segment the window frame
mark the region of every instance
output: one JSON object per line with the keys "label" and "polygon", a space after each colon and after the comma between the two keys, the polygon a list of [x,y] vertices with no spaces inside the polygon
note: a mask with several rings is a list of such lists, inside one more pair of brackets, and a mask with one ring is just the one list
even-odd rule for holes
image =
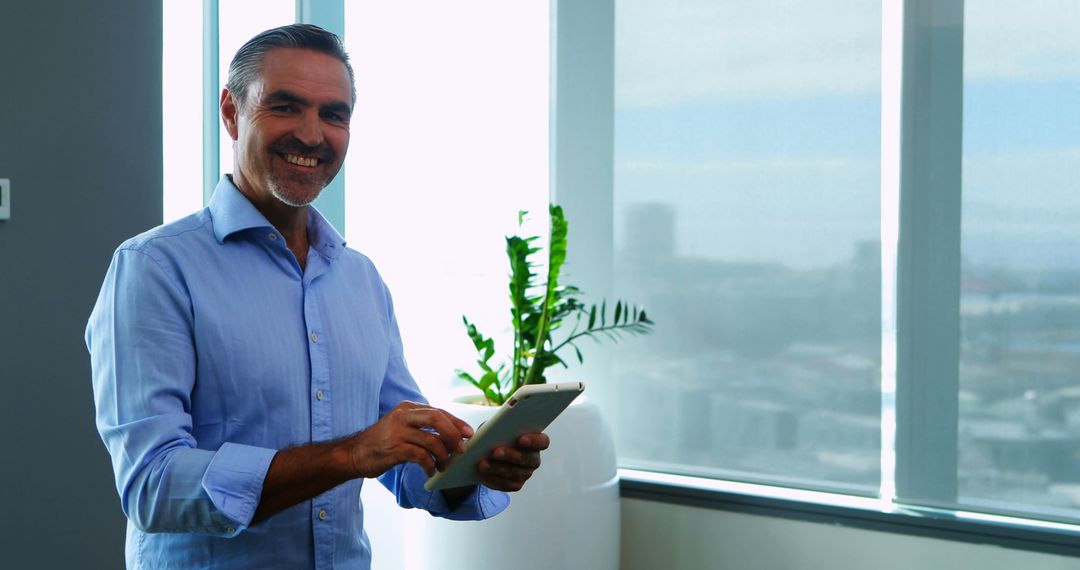
{"label": "window frame", "polygon": [[963,76],[963,0],[909,0],[903,3],[901,20],[903,37],[900,85],[900,155],[889,159],[899,161],[899,195],[890,199],[899,211],[895,277],[895,307],[882,307],[896,314],[895,453],[895,478],[896,498],[906,504],[930,506],[956,505],[958,496],[958,428],[960,335],[961,187]]}
{"label": "window frame", "polygon": [[986,544],[1030,552],[1080,557],[1080,530],[1074,525],[909,505],[904,505],[871,499],[822,492],[786,489],[765,485],[748,484],[619,468],[620,496],[625,498],[807,522],[974,544]]}

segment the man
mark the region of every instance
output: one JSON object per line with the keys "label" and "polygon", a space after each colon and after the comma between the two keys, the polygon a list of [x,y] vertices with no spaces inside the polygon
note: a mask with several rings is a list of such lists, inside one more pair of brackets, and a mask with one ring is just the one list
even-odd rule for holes
{"label": "man", "polygon": [[532,473],[549,441],[543,433],[523,436],[516,446],[498,448],[477,466],[483,485],[434,493],[422,489],[427,477],[444,467],[473,429],[448,413],[426,405],[406,367],[390,295],[368,258],[351,249],[310,204],[339,171],[348,148],[350,116],[355,99],[352,69],[338,37],[311,25],[293,25],[264,32],[243,46],[233,60],[220,105],[224,125],[234,142],[235,173],[220,180],[209,206],[196,214],[128,240],[117,249],[87,328],[86,341],[91,354],[98,429],[112,457],[117,486],[128,521],[126,556],[130,568],[368,568],[370,559],[359,496],[362,479],[378,477],[404,507],[417,507],[451,519],[484,519],[500,512]]}

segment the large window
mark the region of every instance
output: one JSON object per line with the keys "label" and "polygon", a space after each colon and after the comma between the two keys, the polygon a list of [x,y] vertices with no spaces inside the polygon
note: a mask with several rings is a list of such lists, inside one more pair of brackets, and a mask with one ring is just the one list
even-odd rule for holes
{"label": "large window", "polygon": [[623,397],[612,409],[623,464],[714,477],[769,481],[874,494],[880,484],[881,414],[880,224],[879,185],[881,9],[876,3],[855,0],[774,4],[693,0],[670,4],[639,0],[616,1],[614,221],[616,289],[644,303],[658,321],[655,336],[617,357],[614,375]]}
{"label": "large window", "polygon": [[616,352],[613,375],[623,397],[610,405],[623,466],[654,471],[867,495],[902,504],[1072,522],[1080,520],[1080,188],[1075,170],[1080,151],[1080,6],[1066,1],[925,0],[880,3],[846,0],[769,3],[615,0],[614,282],[618,292],[644,300],[658,322],[656,337]]}

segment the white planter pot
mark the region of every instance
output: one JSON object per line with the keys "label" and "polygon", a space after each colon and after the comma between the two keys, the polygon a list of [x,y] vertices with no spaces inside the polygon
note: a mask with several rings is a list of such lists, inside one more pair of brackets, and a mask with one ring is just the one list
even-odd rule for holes
{"label": "white planter pot", "polygon": [[[542,464],[521,492],[511,494],[512,502],[508,509],[492,519],[475,522],[459,522],[427,517],[417,526],[412,525],[405,539],[406,558],[412,568],[438,569],[501,570],[508,568],[519,570],[587,569],[592,570],[614,570],[618,569],[620,528],[618,483],[613,437],[596,404],[581,396],[545,430],[551,439],[551,447],[542,454]],[[455,402],[445,405],[445,409],[475,427],[492,416],[497,408]]]}

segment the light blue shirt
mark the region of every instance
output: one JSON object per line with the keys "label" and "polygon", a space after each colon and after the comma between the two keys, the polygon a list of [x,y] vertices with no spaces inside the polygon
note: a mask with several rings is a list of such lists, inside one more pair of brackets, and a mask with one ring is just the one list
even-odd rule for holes
{"label": "light blue shirt", "polygon": [[[353,480],[251,526],[269,464],[278,449],[345,437],[365,429],[403,400],[424,401],[407,367],[389,292],[368,257],[346,247],[340,235],[312,208],[309,215],[309,255],[303,272],[278,232],[226,177],[220,182],[208,207],[190,216],[132,238],[117,248],[87,327],[86,340],[91,356],[97,427],[112,459],[117,489],[128,520],[126,555],[129,568],[369,568],[370,554],[359,496],[363,480]],[[493,516],[508,506],[508,495],[481,487],[452,512],[440,494],[424,491],[425,473],[411,462],[391,470],[379,478],[403,507],[417,507],[450,519],[476,520]]]}

